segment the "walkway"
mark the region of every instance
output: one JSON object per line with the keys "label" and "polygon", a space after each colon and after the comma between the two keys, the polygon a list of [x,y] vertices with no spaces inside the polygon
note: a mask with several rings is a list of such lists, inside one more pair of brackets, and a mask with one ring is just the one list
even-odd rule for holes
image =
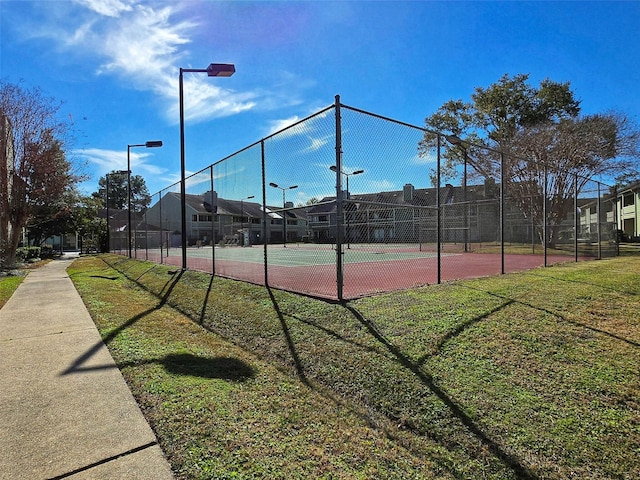
{"label": "walkway", "polygon": [[55,261],[30,272],[0,313],[0,479],[152,479],[172,479],[173,475],[152,431],[143,416],[107,349],[66,271],[73,259]]}

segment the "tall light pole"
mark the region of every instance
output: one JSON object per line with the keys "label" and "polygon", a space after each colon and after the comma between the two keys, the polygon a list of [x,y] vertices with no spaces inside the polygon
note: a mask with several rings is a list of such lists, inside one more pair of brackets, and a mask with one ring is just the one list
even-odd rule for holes
{"label": "tall light pole", "polygon": [[274,188],[282,190],[283,212],[283,247],[286,247],[287,238],[286,227],[287,222],[286,215],[286,205],[285,194],[286,190],[291,190],[299,187],[296,185],[284,188],[272,182],[268,184]]}
{"label": "tall light pole", "polygon": [[[357,170],[350,173],[345,172],[341,170],[339,174],[346,176],[346,184],[347,200],[350,194],[349,189],[349,177],[354,175],[358,175],[364,173],[364,170]],[[347,236],[347,248],[350,249],[350,240],[349,217],[348,210],[347,212],[346,218],[347,222],[346,226]],[[334,172],[338,173],[338,168],[334,165],[328,167]]]}
{"label": "tall light pole", "polygon": [[131,225],[132,227],[131,212],[131,175],[130,152],[131,147],[140,147],[153,148],[162,147],[163,144],[162,141],[148,141],[144,144],[132,144],[127,146],[127,192],[128,214],[128,222],[127,226],[128,232],[128,257],[132,259],[132,232]]}
{"label": "tall light pole", "polygon": [[255,196],[251,195],[240,200],[240,206],[241,206],[240,210],[241,216],[240,215],[241,222],[242,242],[242,247],[247,246],[245,245],[244,228],[244,211],[243,206],[244,200],[247,200],[255,198]]}
{"label": "tall light pole", "polygon": [[205,69],[188,69],[180,68],[179,73],[179,100],[180,122],[180,147],[181,169],[181,226],[182,260],[182,269],[186,271],[187,265],[187,243],[186,220],[186,190],[185,167],[184,130],[184,111],[183,78],[183,73],[206,73],[210,77],[231,77],[235,72],[235,66],[232,64],[216,64],[212,63]]}

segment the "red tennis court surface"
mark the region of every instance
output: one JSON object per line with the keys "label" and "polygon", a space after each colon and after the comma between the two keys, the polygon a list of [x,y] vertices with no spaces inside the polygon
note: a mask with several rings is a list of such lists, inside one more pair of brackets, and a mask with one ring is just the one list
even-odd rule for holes
{"label": "red tennis court surface", "polygon": [[[347,300],[369,295],[433,284],[437,284],[437,257],[355,263],[345,263],[343,270],[343,299]],[[338,299],[336,264],[289,266],[268,264],[267,272],[268,286],[275,288],[328,299]],[[501,274],[501,261],[500,254],[484,253],[443,254],[441,261],[441,282],[495,275]],[[265,264],[215,259],[216,275],[262,285],[265,284]],[[505,273],[527,270],[545,265],[543,255],[505,254]],[[212,273],[212,258],[188,256],[187,265],[189,269]],[[574,256],[556,255],[547,255],[547,265],[574,261]],[[163,256],[163,263],[177,266],[181,265],[180,250],[176,249],[177,255]],[[146,257],[151,261],[160,262],[160,256],[150,252]],[[137,257],[142,258],[140,251]]]}

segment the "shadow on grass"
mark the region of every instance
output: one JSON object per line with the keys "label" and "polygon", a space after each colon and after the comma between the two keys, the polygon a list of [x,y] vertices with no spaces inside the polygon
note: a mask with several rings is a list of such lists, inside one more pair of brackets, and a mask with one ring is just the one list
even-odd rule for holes
{"label": "shadow on grass", "polygon": [[114,329],[107,335],[76,359],[66,370],[61,373],[61,376],[87,371],[100,370],[104,369],[117,368],[114,364],[100,365],[93,365],[89,366],[85,364],[105,345],[109,343],[120,333],[134,324],[141,319],[154,312],[162,308],[166,303],[176,285],[179,281],[183,272],[181,271],[169,279],[163,289],[167,289],[156,306],[138,314],[133,317],[126,322]]}
{"label": "shadow on grass", "polygon": [[203,325],[205,318],[210,295],[214,281],[215,276],[211,274],[209,285],[205,294],[202,307],[200,313],[198,324]]}
{"label": "shadow on grass", "polygon": [[310,387],[310,385],[305,373],[301,360],[297,352],[295,344],[291,336],[290,330],[270,287],[266,287],[276,313],[280,322],[283,333],[284,333],[287,346],[290,352],[295,365],[296,372],[301,382]]}
{"label": "shadow on grass", "polygon": [[[380,346],[380,351],[388,351],[394,360],[411,372],[445,404],[453,416],[457,418],[466,429],[484,445],[508,468],[512,470],[517,478],[525,480],[533,480],[538,479],[519,459],[509,454],[494,440],[487,435],[444,390],[437,385],[429,374],[425,372],[419,362],[414,362],[386,337],[373,322],[364,317],[358,310],[348,304],[343,305],[354,317],[376,339]],[[210,378],[244,379],[254,374],[249,367],[233,359],[202,359],[191,355],[183,356],[169,355],[146,363],[161,363],[168,371],[188,375],[198,375]],[[282,311],[271,289],[266,287],[274,310],[277,315],[286,345],[294,365],[295,371],[300,381],[313,389],[286,317],[290,315]],[[481,317],[472,319],[449,334],[439,343],[440,347],[493,312],[489,312]],[[187,315],[202,324],[209,299],[209,294],[213,280],[212,276],[208,290],[199,313]],[[305,321],[306,324],[338,339],[350,343],[356,348],[362,348],[362,346],[349,341],[340,335]],[[175,275],[171,284],[163,294],[159,307],[165,303],[175,285],[183,274],[179,274]],[[136,322],[139,318],[134,317],[116,331],[112,332],[105,340],[106,343],[125,328]],[[496,309],[503,308],[511,303],[508,299]],[[140,318],[150,312],[142,312]],[[230,377],[221,377],[226,374]],[[137,363],[130,366],[141,364]]]}
{"label": "shadow on grass", "polygon": [[640,347],[640,343],[611,332],[591,326],[585,323],[571,319],[562,313],[538,306],[526,301],[515,299],[486,290],[481,289],[467,285],[464,285],[465,288],[481,292],[486,294],[506,301],[509,303],[519,304],[557,318],[566,323],[579,327],[597,334],[603,335],[635,347]]}
{"label": "shadow on grass", "polygon": [[188,353],[181,353],[179,354],[169,354],[163,357],[142,362],[131,362],[120,364],[120,368],[133,367],[150,364],[159,364],[163,366],[167,372],[179,375],[191,376],[195,376],[203,378],[229,380],[227,381],[241,382],[253,377],[255,375],[255,371],[250,365],[243,361],[230,357],[202,357]]}
{"label": "shadow on grass", "polygon": [[[479,427],[447,393],[436,384],[431,376],[422,369],[420,364],[413,361],[396,346],[386,338],[373,322],[364,317],[357,309],[349,305],[344,305],[362,325],[366,327],[372,336],[376,338],[398,361],[401,365],[409,370],[443,402],[454,416],[459,419],[466,428],[477,438],[496,456],[516,474],[518,479],[529,480],[534,480],[538,478],[525,466],[521,464],[519,460],[505,451]],[[464,328],[460,328],[446,336],[445,342],[463,331],[466,327],[476,323],[486,317],[490,313],[466,323]],[[496,308],[498,310],[510,304],[510,301]]]}

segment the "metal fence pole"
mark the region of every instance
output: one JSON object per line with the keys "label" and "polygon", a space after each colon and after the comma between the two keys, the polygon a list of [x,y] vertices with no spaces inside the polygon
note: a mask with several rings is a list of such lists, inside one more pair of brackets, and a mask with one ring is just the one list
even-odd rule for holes
{"label": "metal fence pole", "polygon": [[160,264],[163,264],[164,259],[163,256],[163,239],[164,235],[162,219],[162,189],[159,193],[159,219],[160,233],[159,231],[160,237],[160,246]]}
{"label": "metal fence pole", "polygon": [[574,253],[575,262],[578,262],[579,258],[578,251],[578,242],[579,222],[580,220],[578,210],[578,178],[577,174],[574,174],[574,183],[573,187],[574,201]]}
{"label": "metal fence pole", "polygon": [[343,269],[342,246],[343,241],[342,236],[343,211],[342,184],[342,151],[341,124],[340,95],[335,95],[335,124],[336,134],[335,147],[336,169],[336,265],[337,287],[337,296],[339,301],[343,301]]}
{"label": "metal fence pole", "polygon": [[261,145],[261,163],[262,185],[262,206],[263,204],[262,213],[262,227],[263,253],[264,275],[264,280],[265,286],[269,287],[268,278],[268,252],[267,245],[268,241],[267,232],[267,219],[266,194],[266,173],[265,144],[263,138],[260,143]]}
{"label": "metal fence pole", "polygon": [[215,246],[216,242],[215,231],[215,214],[218,212],[214,212],[214,185],[213,164],[210,168],[210,179],[211,201],[211,229],[212,227],[211,235],[212,257],[212,276],[215,276]]}
{"label": "metal fence pole", "polygon": [[[618,203],[617,186],[614,185],[612,193],[612,198],[611,207],[613,214],[613,221],[614,227],[613,231],[615,238],[614,237],[616,251],[615,252],[615,256],[620,256],[620,241],[623,239],[618,234],[619,227],[618,224],[618,212],[617,205]],[[637,210],[637,201],[635,207]],[[620,228],[620,232],[624,229]],[[638,218],[636,214],[636,219]],[[619,226],[622,227],[622,225]]]}
{"label": "metal fence pole", "polygon": [[437,136],[437,144],[436,189],[436,206],[437,210],[436,215],[436,230],[437,264],[437,284],[441,284],[441,261],[442,257],[441,252],[441,238],[442,218],[440,193],[441,175],[441,137],[439,133]]}
{"label": "metal fence pole", "polygon": [[106,178],[106,191],[105,189],[106,197],[106,220],[107,230],[106,234],[107,246],[106,250],[109,254],[111,250],[111,243],[110,226],[109,217],[110,219],[109,200],[109,176],[107,173]]}
{"label": "metal fence pole", "polygon": [[501,150],[500,155],[500,204],[499,208],[500,222],[500,234],[501,256],[501,274],[505,274],[505,240],[504,236],[505,218],[504,198],[505,192],[504,165],[504,154]]}
{"label": "metal fence pole", "polygon": [[601,232],[601,224],[600,226],[601,220],[601,199],[600,182],[597,182],[597,209],[596,214],[597,218],[597,222],[596,226],[597,230],[597,235],[598,249],[597,247],[598,255],[598,259],[602,259],[602,248],[601,241],[602,243]]}
{"label": "metal fence pole", "polygon": [[547,167],[545,164],[543,173],[544,177],[543,192],[543,203],[542,207],[543,213],[542,218],[543,224],[542,228],[543,230],[543,247],[544,267],[547,267],[547,204],[547,199],[548,177]]}

